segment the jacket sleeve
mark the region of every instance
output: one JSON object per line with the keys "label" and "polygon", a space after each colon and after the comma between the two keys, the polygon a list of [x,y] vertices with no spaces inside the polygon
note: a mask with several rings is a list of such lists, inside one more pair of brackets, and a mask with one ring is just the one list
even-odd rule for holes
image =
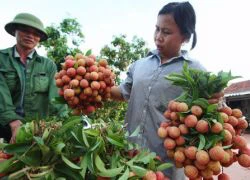
{"label": "jacket sleeve", "polygon": [[14,105],[13,104],[11,94],[9,90],[9,87],[7,86],[5,78],[3,74],[3,70],[0,69],[0,124],[3,126],[7,125],[10,122],[14,120],[23,120],[23,117],[22,117],[17,114],[16,115],[15,109],[16,109]]}
{"label": "jacket sleeve", "polygon": [[53,103],[53,99],[56,97],[59,97],[58,90],[55,83],[55,74],[57,71],[56,65],[53,62],[53,65],[52,65],[49,77],[50,78],[49,83],[50,81],[49,88],[49,99],[50,105],[49,103],[50,114],[56,114],[60,117],[67,117],[68,115],[68,106],[65,104],[57,104]]}

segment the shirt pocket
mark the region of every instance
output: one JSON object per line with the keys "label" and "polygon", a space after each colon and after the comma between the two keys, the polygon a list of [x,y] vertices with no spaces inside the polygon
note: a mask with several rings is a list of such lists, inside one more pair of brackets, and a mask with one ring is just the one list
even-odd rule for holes
{"label": "shirt pocket", "polygon": [[18,76],[16,71],[12,70],[5,71],[1,70],[0,69],[1,74],[2,72],[4,77],[5,77],[5,81],[11,92],[15,90],[18,83]]}
{"label": "shirt pocket", "polygon": [[44,93],[48,91],[49,87],[49,78],[47,74],[43,72],[41,72],[34,75],[34,80],[33,85],[35,94],[36,93]]}

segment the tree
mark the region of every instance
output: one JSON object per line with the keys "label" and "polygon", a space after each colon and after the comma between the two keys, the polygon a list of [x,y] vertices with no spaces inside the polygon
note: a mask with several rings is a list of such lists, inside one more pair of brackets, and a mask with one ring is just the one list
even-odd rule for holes
{"label": "tree", "polygon": [[110,45],[105,45],[103,49],[101,49],[100,55],[108,59],[109,64],[115,68],[117,70],[116,73],[119,77],[121,71],[122,72],[123,72],[127,70],[128,65],[141,58],[146,56],[149,51],[149,50],[146,46],[146,42],[141,38],[139,38],[135,36],[133,37],[132,42],[128,42],[126,38],[126,35],[122,35],[118,36],[115,36]]}
{"label": "tree", "polygon": [[[114,38],[109,45],[105,45],[103,49],[101,49],[100,56],[106,58],[107,58],[109,64],[116,72],[117,77],[116,81],[119,85],[121,81],[120,73],[126,71],[128,66],[135,61],[141,58],[146,56],[149,51],[149,50],[146,46],[146,42],[142,39],[137,37],[133,37],[132,42],[130,42],[126,39],[126,35],[121,35],[119,36],[115,36]],[[125,115],[127,108],[127,103],[125,102],[116,102],[112,101],[112,102],[105,103],[104,108],[98,110],[95,114],[91,115],[92,118],[95,119],[99,117],[108,117],[113,120],[117,120],[121,121],[124,120]]]}
{"label": "tree", "polygon": [[74,55],[79,52],[81,52],[79,48],[79,47],[84,40],[84,36],[81,30],[81,26],[77,21],[76,19],[70,18],[65,18],[59,25],[53,25],[46,27],[46,31],[49,37],[47,41],[41,42],[40,46],[43,46],[47,52],[47,56],[55,61],[59,69],[61,68],[60,63],[64,61],[64,57],[67,55]]}

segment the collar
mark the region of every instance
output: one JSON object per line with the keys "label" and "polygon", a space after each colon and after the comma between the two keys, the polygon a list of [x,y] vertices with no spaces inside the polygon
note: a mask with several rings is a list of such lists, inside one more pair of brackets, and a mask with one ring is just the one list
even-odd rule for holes
{"label": "collar", "polygon": [[[189,57],[188,53],[189,52],[185,50],[181,50],[180,55],[172,58],[167,61],[170,62],[175,59],[177,59],[181,57],[188,61],[193,61],[193,59]],[[160,59],[159,51],[156,49],[151,51],[147,54],[147,58],[149,56],[156,56]]]}
{"label": "collar", "polygon": [[[18,52],[16,48],[16,45],[14,48],[14,57],[16,58],[20,58],[20,54]],[[28,54],[27,59],[32,59],[35,52],[35,49],[34,49]]]}

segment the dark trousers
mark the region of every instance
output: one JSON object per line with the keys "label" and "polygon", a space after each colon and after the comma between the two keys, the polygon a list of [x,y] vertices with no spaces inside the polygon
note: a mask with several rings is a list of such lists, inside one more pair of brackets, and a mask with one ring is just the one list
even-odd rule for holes
{"label": "dark trousers", "polygon": [[11,138],[12,133],[11,135],[11,130],[9,126],[10,125],[4,126],[0,125],[0,138],[5,138],[3,139],[7,142],[9,142]]}

